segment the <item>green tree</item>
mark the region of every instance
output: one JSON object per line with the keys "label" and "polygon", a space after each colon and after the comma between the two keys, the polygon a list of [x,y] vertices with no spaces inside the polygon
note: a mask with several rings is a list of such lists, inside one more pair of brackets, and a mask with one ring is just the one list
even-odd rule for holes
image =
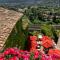
{"label": "green tree", "polygon": [[55,43],[56,42],[57,44],[58,38],[56,31],[51,25],[43,24],[41,27],[41,31],[43,34],[48,36],[54,39]]}
{"label": "green tree", "polygon": [[4,49],[12,47],[16,47],[21,49],[25,49],[26,45],[27,37],[28,32],[27,29],[23,30],[22,25],[22,17],[16,24],[11,33],[6,41],[5,46],[4,44]]}

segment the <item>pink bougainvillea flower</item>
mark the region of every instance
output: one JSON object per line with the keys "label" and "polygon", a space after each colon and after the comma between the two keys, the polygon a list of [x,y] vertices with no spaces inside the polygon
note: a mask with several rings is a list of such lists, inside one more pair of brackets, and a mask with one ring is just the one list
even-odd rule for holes
{"label": "pink bougainvillea flower", "polygon": [[41,60],[46,60],[45,57],[42,57]]}
{"label": "pink bougainvillea flower", "polygon": [[29,56],[23,55],[23,60],[29,60]]}
{"label": "pink bougainvillea flower", "polygon": [[59,58],[60,60],[60,56],[56,54],[53,54],[54,59],[55,58]]}
{"label": "pink bougainvillea flower", "polygon": [[39,52],[37,51],[35,51],[34,56],[35,60],[36,59],[39,57]]}
{"label": "pink bougainvillea flower", "polygon": [[41,60],[52,60],[52,57],[51,56],[47,56],[45,53],[44,56],[43,54]]}
{"label": "pink bougainvillea flower", "polygon": [[9,48],[10,54],[15,54],[15,52],[14,48],[10,48],[10,50]]}
{"label": "pink bougainvillea flower", "polygon": [[46,54],[41,53],[41,60],[46,60],[45,55]]}
{"label": "pink bougainvillea flower", "polygon": [[5,60],[5,58],[0,58],[0,60]]}
{"label": "pink bougainvillea flower", "polygon": [[25,51],[23,50],[19,50],[20,53],[23,53]]}
{"label": "pink bougainvillea flower", "polygon": [[18,51],[16,51],[16,56],[19,58],[21,58],[21,53]]}
{"label": "pink bougainvillea flower", "polygon": [[[3,54],[4,54],[4,56],[10,55],[13,54],[11,55],[16,56],[19,58],[21,57],[21,54],[19,50],[14,48],[8,48],[10,49],[6,49]],[[13,59],[12,57],[11,59]],[[16,57],[14,57],[14,58],[15,58]]]}
{"label": "pink bougainvillea flower", "polygon": [[9,48],[4,51],[4,55],[15,54],[15,52],[14,48]]}
{"label": "pink bougainvillea flower", "polygon": [[10,51],[6,50],[5,52],[4,50],[4,55],[6,55],[10,54]]}
{"label": "pink bougainvillea flower", "polygon": [[0,53],[0,58],[4,58],[4,53]]}
{"label": "pink bougainvillea flower", "polygon": [[23,55],[22,53],[22,56],[23,60],[29,60],[30,56],[29,52],[25,51]]}
{"label": "pink bougainvillea flower", "polygon": [[22,60],[29,60],[29,58],[25,58]]}
{"label": "pink bougainvillea flower", "polygon": [[60,50],[56,49],[50,49],[48,53],[48,55],[52,56],[52,60],[59,60],[60,58]]}

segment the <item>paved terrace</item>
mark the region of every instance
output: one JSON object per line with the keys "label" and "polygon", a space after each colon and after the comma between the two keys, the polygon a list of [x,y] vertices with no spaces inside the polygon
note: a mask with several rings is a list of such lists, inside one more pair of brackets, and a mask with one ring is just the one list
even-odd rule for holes
{"label": "paved terrace", "polygon": [[0,50],[2,48],[5,42],[12,30],[19,18],[20,19],[21,18],[23,14],[12,10],[10,10],[0,7]]}

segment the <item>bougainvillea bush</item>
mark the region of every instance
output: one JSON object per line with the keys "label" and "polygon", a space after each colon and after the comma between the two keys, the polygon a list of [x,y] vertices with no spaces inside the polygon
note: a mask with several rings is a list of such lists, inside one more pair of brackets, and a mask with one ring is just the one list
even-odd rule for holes
{"label": "bougainvillea bush", "polygon": [[[0,60],[31,60],[29,59],[33,60],[37,58],[38,58],[39,54],[40,53],[36,52],[34,54],[27,51],[20,50],[16,48],[10,48],[6,49],[3,53],[0,53]],[[31,57],[32,57],[32,58],[31,59]]]}
{"label": "bougainvillea bush", "polygon": [[43,51],[37,51],[31,52],[20,50],[16,48],[10,48],[6,49],[3,53],[0,53],[0,60],[60,60],[60,55],[54,54],[50,55],[52,54],[48,55],[43,53]]}
{"label": "bougainvillea bush", "polygon": [[[55,48],[49,49],[48,53],[46,54],[44,50],[39,50],[35,47],[38,45],[37,42],[37,37],[35,36],[30,36],[30,40],[28,39],[30,44],[30,41],[31,43],[31,47],[29,43],[29,46],[28,44],[27,50],[20,50],[17,48],[16,47],[12,48],[8,48],[4,51],[1,53],[0,54],[0,60],[60,60],[60,50]],[[39,38],[40,43],[42,40],[42,42],[41,46],[45,47],[47,49],[51,47],[52,45],[53,47],[53,43],[51,39],[51,38],[48,37],[48,36],[44,36],[41,38]],[[40,35],[39,37],[41,37]],[[29,48],[28,49],[28,47],[29,47]]]}

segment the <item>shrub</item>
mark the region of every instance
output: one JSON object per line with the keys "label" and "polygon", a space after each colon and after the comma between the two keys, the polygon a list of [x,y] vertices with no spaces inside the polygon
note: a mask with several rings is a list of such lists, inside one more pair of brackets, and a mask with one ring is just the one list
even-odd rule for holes
{"label": "shrub", "polygon": [[11,33],[6,41],[5,45],[4,46],[4,50],[6,48],[13,47],[17,47],[21,49],[25,49],[25,48],[26,44],[25,46],[27,40],[25,39],[27,39],[27,35],[28,33],[27,29],[23,30],[22,25],[22,20],[20,19],[16,24]]}
{"label": "shrub", "polygon": [[58,38],[56,31],[51,25],[43,24],[41,27],[41,31],[43,34],[48,36],[54,39],[57,44]]}

